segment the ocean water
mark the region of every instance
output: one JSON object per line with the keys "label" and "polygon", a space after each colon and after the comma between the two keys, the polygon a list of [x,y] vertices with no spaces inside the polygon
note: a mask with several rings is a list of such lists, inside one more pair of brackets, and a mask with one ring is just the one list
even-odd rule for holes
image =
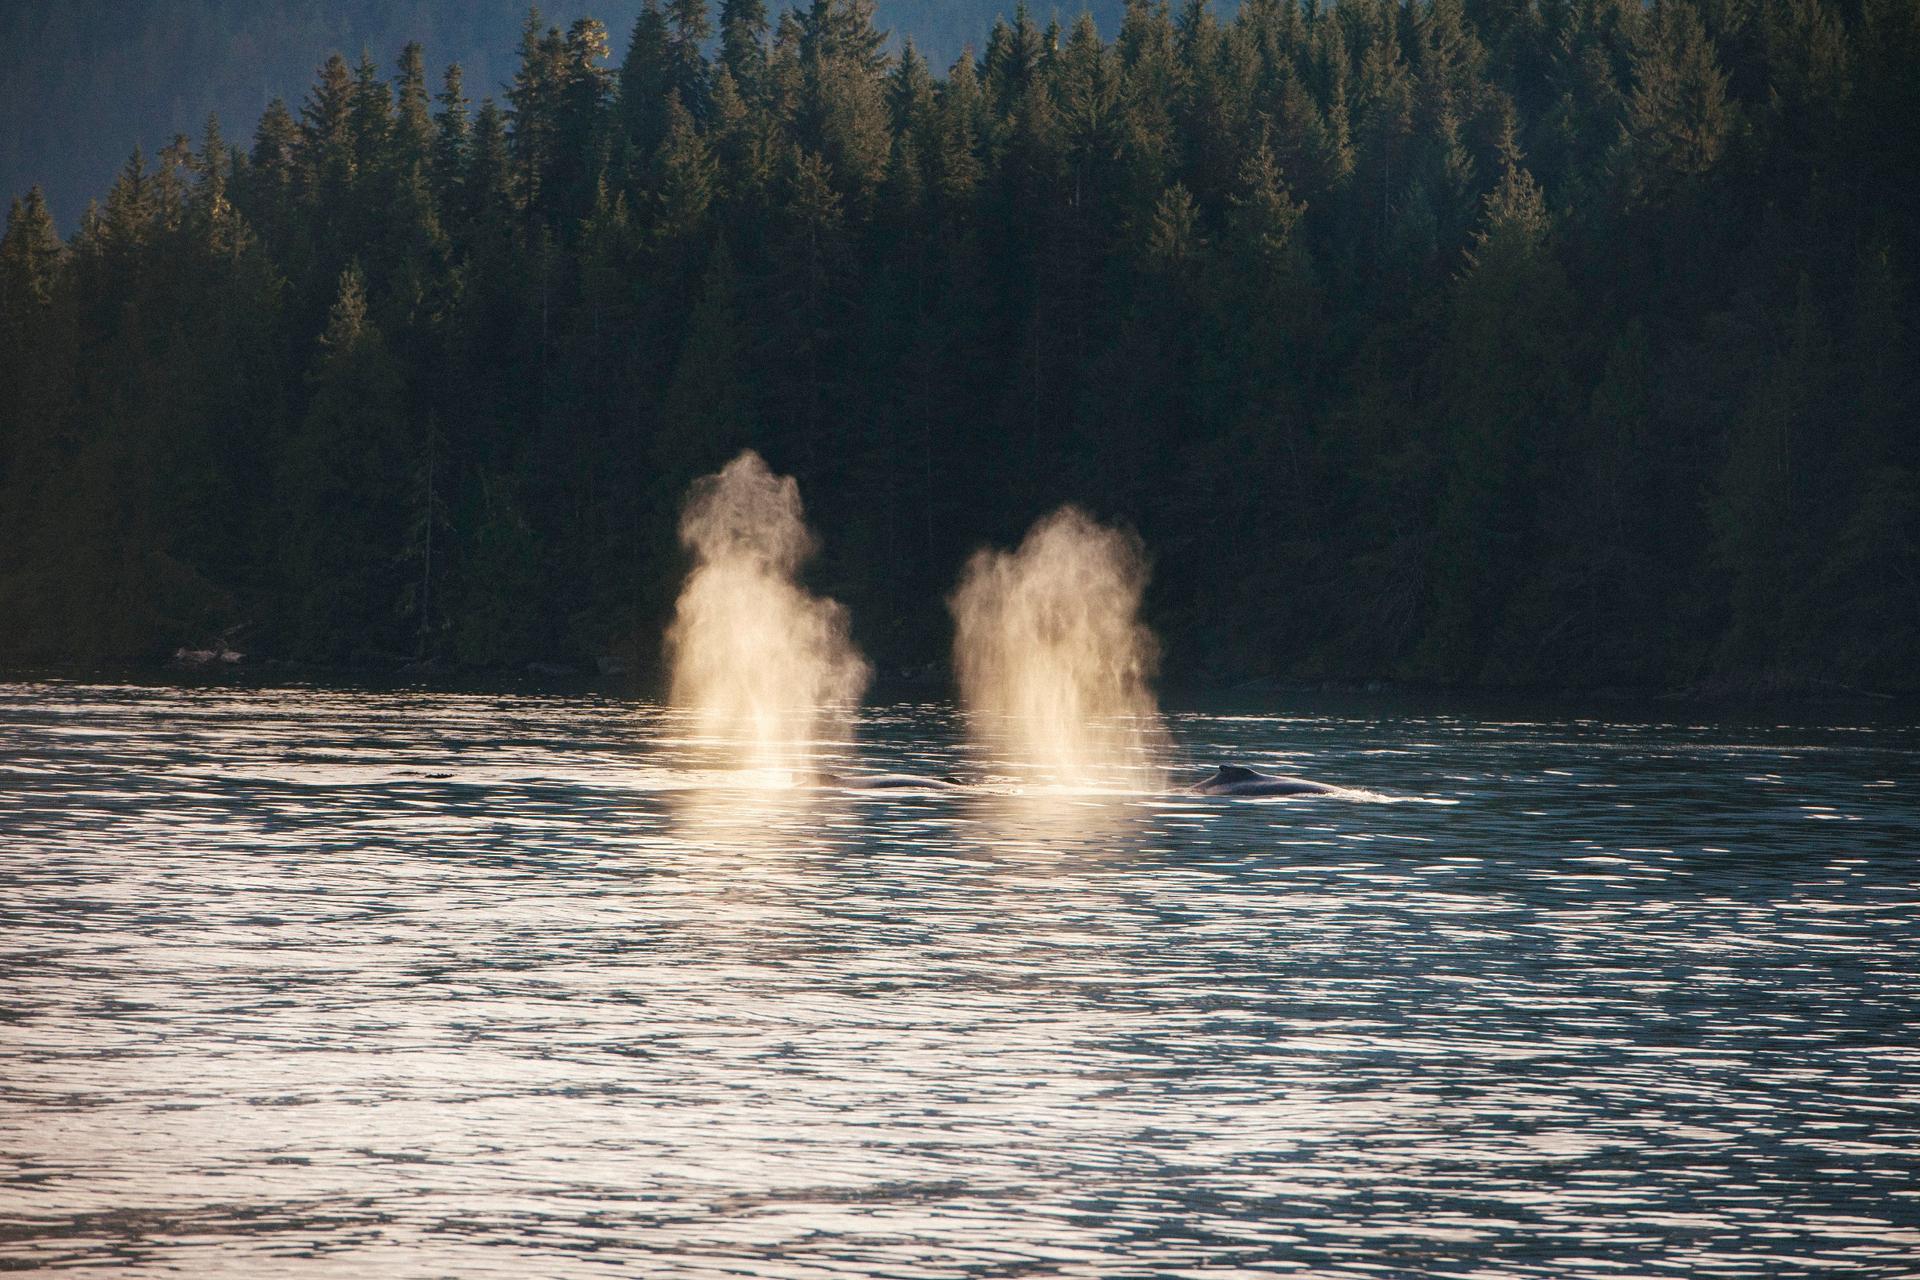
{"label": "ocean water", "polygon": [[830,767],[950,774],[968,785],[923,793],[743,789],[661,708],[599,697],[155,688],[0,684],[0,1269],[201,1277],[1008,1276],[1920,1276],[1920,730],[1850,710],[1716,721],[1695,710],[1605,718],[1426,710],[1381,702],[1173,713],[1176,782],[1230,758],[1351,786],[1345,797],[1255,801],[1025,786],[970,746],[945,704],[870,707]]}

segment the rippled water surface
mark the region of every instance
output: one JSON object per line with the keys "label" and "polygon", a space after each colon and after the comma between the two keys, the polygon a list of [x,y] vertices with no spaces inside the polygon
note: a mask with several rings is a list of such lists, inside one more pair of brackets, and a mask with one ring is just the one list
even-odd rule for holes
{"label": "rippled water surface", "polygon": [[[1183,775],[1228,757],[1351,784],[1375,798],[1237,801],[1163,795],[1023,794],[1005,784],[905,795],[729,790],[665,712],[599,698],[0,685],[0,1267],[204,1276],[1017,1276],[1272,1272],[1335,1276],[1920,1276],[1920,733],[1839,713],[1793,726],[1340,712],[1175,716]],[[946,707],[871,708],[839,766],[991,777]]]}

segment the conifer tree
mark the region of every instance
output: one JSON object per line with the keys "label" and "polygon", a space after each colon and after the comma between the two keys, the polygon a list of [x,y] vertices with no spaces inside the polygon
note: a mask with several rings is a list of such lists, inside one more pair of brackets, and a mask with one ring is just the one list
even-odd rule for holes
{"label": "conifer tree", "polygon": [[1817,586],[1827,652],[1840,679],[1869,688],[1891,687],[1920,659],[1920,493],[1920,448],[1904,425],[1912,421],[1920,389],[1910,337],[1902,318],[1901,283],[1893,271],[1890,246],[1882,239],[1863,249],[1856,271],[1841,374],[1850,390],[1848,412],[1840,419],[1849,437],[1840,443],[1832,497],[1838,527],[1826,546]]}
{"label": "conifer tree", "polygon": [[669,32],[668,55],[671,67],[670,80],[684,107],[697,119],[705,117],[709,91],[708,66],[701,48],[712,32],[707,0],[666,0],[666,18]]}
{"label": "conifer tree", "polygon": [[1502,179],[1485,200],[1483,223],[1453,298],[1445,368],[1450,372],[1442,410],[1447,452],[1442,460],[1430,621],[1416,660],[1428,674],[1451,680],[1510,682],[1531,678],[1524,639],[1531,596],[1514,588],[1537,579],[1528,558],[1537,550],[1531,538],[1542,468],[1552,455],[1536,424],[1566,420],[1564,372],[1555,355],[1563,343],[1572,295],[1546,244],[1550,224],[1539,187],[1528,173],[1510,132],[1502,142]]}
{"label": "conifer tree", "polygon": [[840,374],[836,338],[842,331],[851,290],[847,215],[827,160],[809,151],[795,155],[785,185],[784,224],[774,257],[775,273],[771,283],[780,323],[779,381],[773,386],[775,422],[789,430],[809,471],[826,463],[828,421]]}
{"label": "conifer tree", "polygon": [[234,160],[223,138],[217,116],[210,116],[204,128],[201,150],[191,163],[198,179],[188,199],[188,217],[196,239],[210,258],[236,258],[249,248],[253,239],[251,231],[229,197]]}
{"label": "conifer tree", "polygon": [[685,338],[665,394],[660,432],[653,448],[656,463],[670,480],[666,488],[669,494],[681,492],[688,481],[723,463],[753,440],[755,421],[749,389],[751,369],[742,335],[737,274],[725,239],[716,243],[709,257]]}
{"label": "conifer tree", "polygon": [[1302,76],[1289,70],[1282,73],[1271,140],[1277,165],[1301,191],[1313,199],[1323,198],[1331,193],[1343,175],[1343,165],[1320,107],[1314,102]]}
{"label": "conifer tree", "polygon": [[736,89],[733,77],[723,64],[715,73],[707,134],[721,168],[722,184],[730,211],[743,227],[756,223],[768,195],[773,171],[773,127],[763,114],[751,108]]}
{"label": "conifer tree", "polygon": [[878,41],[884,38],[870,27],[871,0],[815,0],[800,34],[800,99],[796,105],[794,128],[796,146],[817,153],[841,194],[859,214],[869,209],[883,177],[891,148],[883,81],[879,74]]}
{"label": "conifer tree", "polygon": [[1258,270],[1273,271],[1288,263],[1295,248],[1294,233],[1304,209],[1291,199],[1270,145],[1262,138],[1240,169],[1237,191],[1232,198],[1229,224],[1234,243],[1249,264]]}
{"label": "conifer tree", "polygon": [[282,98],[274,98],[268,104],[256,126],[251,147],[247,154],[247,180],[243,185],[263,199],[283,200],[290,195],[294,185],[301,132]]}
{"label": "conifer tree", "polygon": [[40,187],[35,186],[22,198],[15,199],[9,208],[4,235],[0,240],[0,310],[12,319],[23,316],[30,308],[46,306],[50,302],[54,273],[63,249]]}
{"label": "conifer tree", "polygon": [[1035,24],[1025,2],[1015,5],[1014,20],[1011,26],[1002,21],[997,23],[988,44],[985,62],[985,77],[995,115],[1003,120],[1012,116],[1021,100],[1041,76],[1046,49],[1040,28]]}
{"label": "conifer tree", "polygon": [[570,26],[565,39],[557,142],[558,152],[553,180],[563,199],[562,226],[576,222],[591,208],[598,179],[609,158],[604,150],[604,126],[614,82],[613,73],[603,64],[609,55],[608,35],[603,25],[594,19],[579,19]]}
{"label": "conifer tree", "polygon": [[110,189],[100,216],[85,238],[125,261],[130,263],[137,251],[144,247],[152,231],[156,213],[152,178],[142,149],[136,147]]}
{"label": "conifer tree", "polygon": [[737,91],[748,101],[758,101],[763,91],[763,80],[767,57],[766,44],[769,29],[765,0],[722,0],[720,11],[721,63],[732,78]]}
{"label": "conifer tree", "polygon": [[810,0],[804,12],[797,11],[802,58],[823,62],[849,61],[868,74],[880,71],[888,60],[884,50],[886,32],[874,26],[875,0]]}
{"label": "conifer tree", "polygon": [[[49,423],[29,424],[29,417],[44,417],[59,384],[48,377],[57,367],[57,328],[51,313],[56,276],[64,250],[39,186],[10,203],[4,234],[0,236],[0,506],[10,496],[9,480],[21,471],[30,433],[43,436]],[[0,536],[24,534],[0,521]],[[14,505],[19,506],[25,495],[14,495]]]}
{"label": "conifer tree", "polygon": [[930,136],[934,105],[934,86],[926,61],[910,38],[904,44],[900,59],[888,77],[886,95],[891,131],[894,136],[911,135],[917,145]]}
{"label": "conifer tree", "polygon": [[1333,186],[1343,185],[1353,171],[1355,164],[1352,140],[1352,109],[1349,96],[1349,61],[1341,22],[1331,16],[1312,23],[1312,51],[1310,73],[1318,105],[1323,113],[1327,139],[1328,166]]}
{"label": "conifer tree", "polygon": [[1390,23],[1379,25],[1362,59],[1356,86],[1356,105],[1358,117],[1358,166],[1364,185],[1363,218],[1375,231],[1377,247],[1386,250],[1394,200],[1413,176],[1408,169],[1405,144],[1413,129],[1414,86]]}
{"label": "conifer tree", "polygon": [[250,163],[255,174],[270,177],[273,186],[284,188],[290,184],[301,140],[300,131],[282,99],[275,98],[267,106],[256,128]]}
{"label": "conifer tree", "polygon": [[1179,159],[1172,110],[1184,91],[1184,73],[1175,50],[1175,33],[1164,0],[1128,0],[1117,44],[1126,78],[1126,157],[1133,199],[1147,205],[1160,198],[1167,179]]}
{"label": "conifer tree", "polygon": [[1717,557],[1731,578],[1731,623],[1723,642],[1721,662],[1741,669],[1763,668],[1770,656],[1806,659],[1811,617],[1806,587],[1813,579],[1807,526],[1819,516],[1811,501],[1830,442],[1821,439],[1821,407],[1835,396],[1833,347],[1808,277],[1802,273],[1792,311],[1773,340],[1773,358],[1735,422],[1713,496]]}
{"label": "conifer tree", "polygon": [[951,210],[964,210],[970,205],[981,176],[979,124],[981,96],[971,53],[966,53],[955,63],[939,93],[935,146],[929,158],[934,183],[944,205]]}
{"label": "conifer tree", "polygon": [[1657,201],[1666,199],[1690,181],[1711,171],[1729,142],[1735,119],[1735,104],[1729,99],[1726,73],[1721,70],[1696,8],[1673,0],[1656,6],[1634,56],[1635,86],[1628,101],[1627,115],[1619,148],[1630,199]]}
{"label": "conifer tree", "polygon": [[400,57],[398,91],[394,117],[394,146],[396,162],[403,172],[417,165],[426,170],[431,164],[434,129],[426,80],[424,50],[418,41],[405,45]]}
{"label": "conifer tree", "polygon": [[491,99],[485,99],[475,117],[468,169],[464,185],[469,219],[485,220],[504,229],[504,220],[513,208],[511,161],[505,115]]}
{"label": "conifer tree", "polygon": [[464,188],[469,160],[471,129],[468,100],[464,95],[464,74],[458,63],[447,66],[441,92],[437,96],[439,111],[435,119],[431,158],[435,197],[443,210],[454,213],[465,208]]}
{"label": "conifer tree", "polygon": [[355,69],[349,112],[349,128],[356,172],[364,174],[387,167],[393,143],[394,124],[392,88],[382,77],[371,55],[364,52]]}
{"label": "conifer tree", "polygon": [[637,176],[665,139],[667,127],[667,104],[676,87],[670,28],[657,0],[645,0],[634,26],[618,78],[616,116],[628,154],[628,169]]}
{"label": "conifer tree", "polygon": [[655,176],[650,186],[656,193],[656,209],[652,231],[666,260],[675,265],[700,256],[712,206],[717,195],[717,169],[708,147],[689,113],[675,97],[669,99],[668,133],[655,160]]}
{"label": "conifer tree", "polygon": [[402,402],[401,376],[369,314],[364,282],[357,267],[343,273],[313,367],[310,407],[290,444],[281,482],[286,521],[281,542],[287,595],[280,624],[291,652],[310,659],[339,662],[359,652],[406,652],[405,504],[408,476],[406,432],[397,410]]}
{"label": "conifer tree", "polygon": [[557,27],[542,28],[541,12],[534,7],[523,27],[518,68],[506,95],[512,127],[509,140],[517,207],[531,223],[557,213],[562,193],[549,189],[560,161],[562,101],[565,90],[565,44]]}
{"label": "conifer tree", "polygon": [[1145,245],[1147,261],[1158,271],[1176,274],[1186,268],[1204,247],[1204,237],[1200,228],[1199,209],[1190,192],[1176,182],[1164,192],[1155,207],[1146,230]]}
{"label": "conifer tree", "polygon": [[317,81],[301,111],[300,140],[296,161],[303,196],[309,205],[332,205],[342,201],[354,178],[358,161],[354,145],[352,117],[355,87],[345,59],[336,53],[323,64]]}
{"label": "conifer tree", "polygon": [[1090,14],[1080,15],[1056,64],[1054,97],[1058,104],[1062,136],[1070,177],[1070,201],[1072,208],[1098,207],[1116,179],[1126,143],[1124,112],[1125,84],[1117,57],[1101,40]]}

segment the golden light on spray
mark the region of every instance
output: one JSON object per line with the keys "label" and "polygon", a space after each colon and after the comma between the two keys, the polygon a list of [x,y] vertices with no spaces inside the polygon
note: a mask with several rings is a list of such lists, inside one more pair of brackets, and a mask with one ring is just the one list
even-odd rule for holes
{"label": "golden light on spray", "polygon": [[870,669],[851,641],[846,611],[835,602],[812,595],[797,582],[798,571],[815,550],[794,478],[774,475],[758,454],[747,450],[716,475],[702,478],[691,487],[678,532],[695,559],[666,638],[673,705],[692,714],[696,733],[723,746],[736,766],[776,783],[810,771],[808,763],[822,744],[847,739],[856,705],[870,678]]}
{"label": "golden light on spray", "polygon": [[955,670],[963,703],[988,746],[1010,763],[1064,785],[1158,786],[1167,738],[1149,685],[1158,662],[1158,644],[1138,615],[1149,572],[1144,550],[1136,537],[1099,524],[1071,505],[1036,523],[1016,552],[984,549],[973,555],[949,604],[956,623]]}

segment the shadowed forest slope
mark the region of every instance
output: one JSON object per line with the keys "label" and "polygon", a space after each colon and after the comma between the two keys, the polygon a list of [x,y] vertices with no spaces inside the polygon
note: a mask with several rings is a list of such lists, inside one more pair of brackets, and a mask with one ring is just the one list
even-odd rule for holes
{"label": "shadowed forest slope", "polygon": [[1110,41],[1088,19],[1056,30],[1020,14],[950,66],[889,53],[868,0],[817,0],[798,11],[675,0],[645,5],[616,42],[593,20],[523,30],[499,101],[429,69],[416,46],[388,65],[331,58],[298,105],[271,105],[244,137],[207,132],[128,163],[95,212],[64,241],[36,195],[16,200],[0,252],[0,650],[11,661],[150,657],[227,634],[249,652],[318,662],[651,659],[683,565],[672,531],[685,485],[749,444],[798,478],[826,549],[817,571],[883,669],[943,658],[946,596],[966,555],[1070,499],[1137,528],[1157,557],[1150,609],[1177,675],[1383,677],[1488,685],[1920,686],[1920,467],[1912,279],[1920,186],[1920,5],[1914,0],[1446,0],[1246,1],[1233,16],[1131,0]]}

